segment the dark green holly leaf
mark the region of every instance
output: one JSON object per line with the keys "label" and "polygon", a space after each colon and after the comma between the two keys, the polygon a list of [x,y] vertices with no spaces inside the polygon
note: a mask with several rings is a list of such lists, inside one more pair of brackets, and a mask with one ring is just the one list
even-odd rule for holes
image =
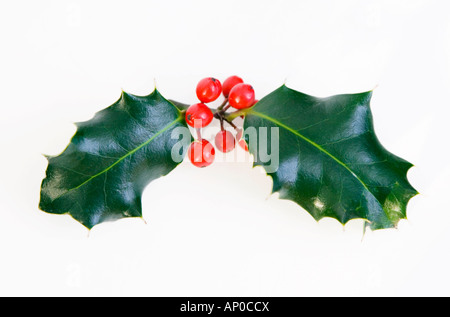
{"label": "dark green holly leaf", "polygon": [[142,217],[141,194],[148,183],[172,171],[180,163],[173,160],[171,154],[173,147],[178,140],[172,137],[172,130],[178,127],[186,127],[182,113],[170,102],[162,97],[156,89],[152,94],[142,97],[123,92],[120,99],[109,107],[97,113],[91,120],[77,124],[77,131],[67,148],[58,156],[48,158],[49,163],[41,189],[40,210],[56,214],[69,214],[89,229],[102,222],[128,217]]}
{"label": "dark green holly leaf", "polygon": [[[412,164],[390,153],[381,145],[374,132],[372,116],[369,105],[372,92],[332,96],[327,98],[317,98],[290,89],[283,85],[260,101],[248,111],[244,125],[246,134],[253,126],[260,145],[267,143],[267,153],[277,152],[276,143],[271,143],[272,136],[279,135],[279,160],[278,169],[273,170],[270,162],[265,162],[265,155],[251,139],[251,134],[246,136],[250,151],[255,157],[255,165],[262,165],[273,180],[273,192],[279,192],[280,198],[292,200],[303,207],[317,220],[326,217],[332,217],[344,224],[352,219],[358,218],[365,219],[367,224],[372,230],[395,227],[400,219],[406,218],[406,206],[410,198],[418,193],[407,180],[407,172]],[[261,128],[268,127],[266,132]]]}

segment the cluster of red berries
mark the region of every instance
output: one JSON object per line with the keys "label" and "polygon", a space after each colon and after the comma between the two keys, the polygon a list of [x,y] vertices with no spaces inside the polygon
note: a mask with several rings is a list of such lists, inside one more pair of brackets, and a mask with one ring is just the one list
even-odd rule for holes
{"label": "cluster of red berries", "polygon": [[[247,143],[242,138],[242,129],[237,128],[225,115],[225,111],[231,107],[240,110],[251,107],[256,103],[254,90],[252,86],[245,83],[239,76],[231,76],[224,81],[223,86],[219,80],[211,77],[205,78],[199,81],[196,88],[196,93],[200,102],[190,106],[186,111],[185,117],[188,125],[197,129],[197,139],[190,146],[188,150],[188,157],[193,164],[198,167],[205,167],[209,165],[214,161],[215,153],[214,146],[208,141],[202,138],[200,134],[200,129],[210,124],[214,118],[220,119],[221,129],[215,137],[215,144],[217,149],[224,153],[229,152],[234,149],[236,142],[243,148],[248,151]],[[221,106],[216,109],[214,112],[205,104],[216,100],[222,93],[225,99]],[[229,123],[237,132],[236,138],[230,131],[224,129],[224,122]]]}

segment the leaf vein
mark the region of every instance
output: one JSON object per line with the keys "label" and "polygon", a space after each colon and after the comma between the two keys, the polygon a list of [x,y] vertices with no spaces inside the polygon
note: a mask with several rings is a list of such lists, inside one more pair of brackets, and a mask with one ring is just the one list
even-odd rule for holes
{"label": "leaf vein", "polygon": [[75,190],[81,187],[89,182],[93,179],[105,173],[116,165],[118,164],[148,144],[152,141],[158,136],[169,129],[171,127],[178,122],[182,120],[181,116],[167,125],[162,129],[156,133],[151,137],[141,144],[121,157],[115,162],[108,167],[96,174],[92,176],[88,179],[79,185],[70,189],[53,199],[52,201],[54,201],[62,196],[63,196],[73,190]]}
{"label": "leaf vein", "polygon": [[342,166],[356,178],[369,193],[371,193],[366,184],[343,162],[322,147],[318,144],[303,135],[298,131],[292,128],[273,118],[262,113],[252,110],[248,113],[257,116],[261,118],[269,121],[287,130],[301,138],[315,147],[322,152],[327,155],[335,161]]}

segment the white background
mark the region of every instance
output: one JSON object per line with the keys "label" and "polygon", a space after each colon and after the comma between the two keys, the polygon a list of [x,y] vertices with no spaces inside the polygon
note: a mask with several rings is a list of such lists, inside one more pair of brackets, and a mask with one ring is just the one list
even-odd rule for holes
{"label": "white background", "polygon": [[[0,9],[0,101],[0,295],[121,296],[412,296],[450,295],[449,162],[450,6],[447,1],[166,1],[58,1],[8,1]],[[143,197],[143,215],[148,224],[139,219],[128,219],[96,226],[90,233],[70,217],[47,214],[38,210],[39,192],[47,163],[42,154],[56,155],[64,149],[75,131],[74,122],[88,120],[97,111],[116,101],[122,89],[143,96],[153,90],[154,82],[165,97],[194,104],[196,83],[203,77],[213,76],[222,80],[233,74],[239,75],[254,86],[259,99],[285,82],[291,88],[318,96],[366,91],[376,87],[372,101],[376,132],[387,149],[415,164],[407,176],[421,194],[412,199],[408,207],[408,220],[401,221],[398,229],[362,233],[362,221],[352,221],[344,227],[331,218],[317,222],[299,206],[271,195],[271,179],[249,163],[218,163],[206,169],[197,169],[185,161],[169,175],[150,184]]]}

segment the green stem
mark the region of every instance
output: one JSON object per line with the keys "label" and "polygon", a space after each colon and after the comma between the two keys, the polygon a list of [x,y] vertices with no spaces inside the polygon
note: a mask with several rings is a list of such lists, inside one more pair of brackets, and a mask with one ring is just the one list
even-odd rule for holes
{"label": "green stem", "polygon": [[248,109],[243,109],[230,113],[231,114],[227,114],[223,117],[228,121],[232,121],[238,117],[242,116],[242,115],[244,116],[251,112],[250,108],[246,108]]}

